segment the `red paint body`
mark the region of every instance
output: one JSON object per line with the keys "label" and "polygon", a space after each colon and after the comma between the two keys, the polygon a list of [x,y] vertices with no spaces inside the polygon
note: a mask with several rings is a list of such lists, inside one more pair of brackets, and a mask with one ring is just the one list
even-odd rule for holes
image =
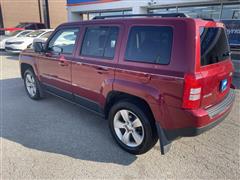
{"label": "red paint body", "polygon": [[[128,19],[96,20],[63,24],[56,29],[56,33],[59,29],[66,27],[79,27],[80,31],[74,51],[72,55],[57,57],[50,57],[44,53],[37,54],[29,50],[23,52],[20,56],[20,65],[25,64],[30,64],[33,68],[40,82],[49,84],[67,92],[80,96],[97,103],[104,109],[108,95],[113,91],[123,92],[141,98],[150,106],[156,122],[164,129],[169,130],[188,128],[199,128],[207,126],[221,117],[225,116],[230,111],[233,102],[214,118],[209,117],[207,110],[222,101],[230,91],[230,87],[232,80],[231,73],[234,71],[231,59],[215,64],[204,66],[200,66],[200,43],[199,28],[203,26],[206,27],[224,27],[221,23],[206,21],[198,19],[184,18],[130,18]],[[126,45],[130,28],[136,26],[171,26],[173,29],[173,43],[170,64],[166,65],[149,64],[126,61],[124,58]],[[120,30],[114,59],[110,60],[80,56],[80,51],[86,27],[93,26],[106,26],[119,26]],[[185,74],[190,74],[198,76],[202,79],[202,96],[212,93],[211,96],[201,99],[200,107],[195,109],[183,109],[184,78]],[[222,79],[229,79],[228,89],[223,92],[219,92],[219,84]],[[61,63],[66,63],[68,66],[62,66]]]}

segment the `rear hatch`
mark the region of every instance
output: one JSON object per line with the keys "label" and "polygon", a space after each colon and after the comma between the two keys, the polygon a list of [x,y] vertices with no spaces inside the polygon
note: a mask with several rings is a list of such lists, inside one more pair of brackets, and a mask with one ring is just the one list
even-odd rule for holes
{"label": "rear hatch", "polygon": [[201,107],[207,108],[218,103],[223,100],[228,93],[229,92],[232,81],[233,67],[232,62],[230,56],[230,50],[226,32],[223,27],[200,27],[200,37],[201,43],[200,41],[201,57],[200,70],[202,77],[201,83],[202,85]]}

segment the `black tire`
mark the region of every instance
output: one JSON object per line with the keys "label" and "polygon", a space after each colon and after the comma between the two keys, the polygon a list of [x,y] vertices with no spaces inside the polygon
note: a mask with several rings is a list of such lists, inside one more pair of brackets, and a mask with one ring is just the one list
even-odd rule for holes
{"label": "black tire", "polygon": [[[132,100],[125,100],[119,102],[112,106],[110,110],[108,118],[110,130],[112,135],[119,146],[126,151],[132,154],[136,155],[145,153],[153,147],[156,143],[158,139],[154,122],[153,117],[151,117],[150,113],[145,111],[145,106],[137,103],[139,105],[137,106],[130,101]],[[134,113],[140,120],[142,124],[142,126],[144,130],[144,136],[141,144],[135,147],[131,147],[123,143],[119,138],[116,133],[114,129],[114,118],[116,114],[120,110],[124,110],[122,109],[128,110]]]}
{"label": "black tire", "polygon": [[[28,95],[31,99],[37,100],[41,99],[40,90],[40,86],[39,82],[34,73],[32,70],[33,69],[27,69],[24,73],[24,83],[25,89]],[[33,76],[34,82],[33,84],[36,86],[36,94],[35,92],[33,96],[28,90],[26,83],[27,79],[26,79],[29,74],[32,78]]]}

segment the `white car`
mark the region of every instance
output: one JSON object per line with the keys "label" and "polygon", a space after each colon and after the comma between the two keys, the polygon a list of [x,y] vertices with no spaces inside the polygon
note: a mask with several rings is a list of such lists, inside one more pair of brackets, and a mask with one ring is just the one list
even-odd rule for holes
{"label": "white car", "polygon": [[20,31],[15,31],[7,35],[0,36],[0,50],[4,50],[5,49],[5,45],[6,41],[11,39],[19,37],[23,37],[32,32],[34,31],[32,30],[18,30]]}
{"label": "white car", "polygon": [[5,49],[7,52],[14,53],[19,53],[25,49],[31,47],[34,40],[36,38],[48,37],[54,30],[52,29],[40,29],[42,30],[37,30],[30,33],[24,37],[20,37],[12,39],[6,41],[5,45]]}
{"label": "white car", "polygon": [[34,38],[33,43],[36,42],[40,42],[45,43],[51,34],[53,32],[49,32],[45,34],[38,38]]}

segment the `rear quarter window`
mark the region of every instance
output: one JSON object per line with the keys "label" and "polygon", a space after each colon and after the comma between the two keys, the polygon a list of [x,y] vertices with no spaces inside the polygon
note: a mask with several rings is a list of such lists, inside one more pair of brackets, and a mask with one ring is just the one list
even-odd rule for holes
{"label": "rear quarter window", "polygon": [[134,26],[136,27],[132,27],[129,36],[126,49],[125,58],[127,61],[131,61],[143,63],[160,64],[165,65],[170,63],[171,54],[173,38],[173,29],[172,27],[162,26]]}

